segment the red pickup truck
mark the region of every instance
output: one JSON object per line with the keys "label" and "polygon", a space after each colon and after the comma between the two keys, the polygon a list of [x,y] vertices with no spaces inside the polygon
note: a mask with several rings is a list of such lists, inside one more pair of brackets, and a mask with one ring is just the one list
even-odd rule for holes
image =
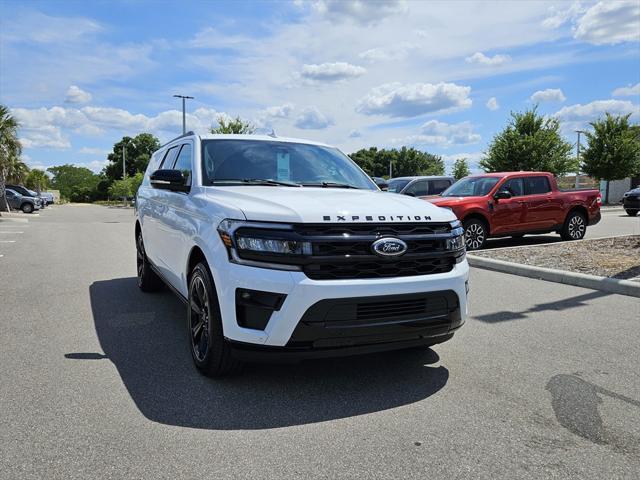
{"label": "red pickup truck", "polygon": [[558,189],[556,179],[552,174],[544,172],[503,172],[469,176],[462,179],[451,186],[438,197],[421,197],[440,207],[450,208],[463,223],[467,250],[476,250],[482,248],[489,237],[503,237],[507,236],[520,237],[526,234],[534,234],[558,232],[564,240],[575,240],[582,239],[586,232],[586,227],[600,221],[601,193],[596,189],[563,191]]}

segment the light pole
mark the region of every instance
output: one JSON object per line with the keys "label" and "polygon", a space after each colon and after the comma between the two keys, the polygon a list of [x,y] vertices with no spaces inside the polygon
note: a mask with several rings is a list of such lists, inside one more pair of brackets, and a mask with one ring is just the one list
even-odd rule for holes
{"label": "light pole", "polygon": [[579,165],[580,159],[580,135],[582,134],[586,134],[586,132],[582,130],[576,130],[577,136],[577,144],[576,146],[577,150],[577,154],[578,168],[576,173],[575,182],[575,188],[578,189],[580,184],[580,163]]}
{"label": "light pole", "polygon": [[193,99],[195,98],[191,96],[177,95],[173,95],[173,97],[180,98],[182,99],[182,114],[183,134],[187,133],[186,132],[186,124],[185,105],[185,100],[188,99]]}

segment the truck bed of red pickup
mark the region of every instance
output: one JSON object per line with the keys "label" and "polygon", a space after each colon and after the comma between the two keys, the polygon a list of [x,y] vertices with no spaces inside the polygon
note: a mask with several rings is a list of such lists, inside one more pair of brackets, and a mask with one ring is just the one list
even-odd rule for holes
{"label": "truck bed of red pickup", "polygon": [[502,172],[469,176],[457,182],[438,197],[423,198],[441,207],[450,208],[464,224],[466,234],[467,250],[482,249],[488,237],[519,236],[530,233],[544,233],[555,232],[560,233],[565,240],[576,240],[584,237],[587,226],[597,223],[600,219],[601,194],[598,190],[581,190],[563,191],[558,189],[555,177],[548,172]]}

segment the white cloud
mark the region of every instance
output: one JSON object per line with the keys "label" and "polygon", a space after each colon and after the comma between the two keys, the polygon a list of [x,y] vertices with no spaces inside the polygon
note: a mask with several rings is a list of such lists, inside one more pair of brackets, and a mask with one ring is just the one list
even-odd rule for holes
{"label": "white cloud", "polygon": [[588,7],[577,1],[573,2],[568,8],[562,8],[550,7],[550,14],[542,23],[543,27],[550,29],[558,28],[567,23],[571,23],[574,38],[597,45],[608,44],[616,44],[624,42],[640,41],[640,3],[636,0],[608,0],[599,2]]}
{"label": "white cloud", "polygon": [[99,148],[89,147],[83,147],[78,150],[79,155],[80,154],[97,155],[105,155],[110,154],[111,150]]}
{"label": "white cloud", "polygon": [[10,22],[3,22],[1,38],[5,42],[49,44],[60,43],[65,44],[102,31],[103,27],[94,20],[82,17],[67,17],[51,16],[35,11],[23,11],[21,15]]}
{"label": "white cloud", "polygon": [[486,106],[489,110],[494,111],[500,108],[500,106],[496,98],[497,97],[492,97],[486,102]]}
{"label": "white cloud", "polygon": [[79,104],[83,103],[87,103],[91,101],[92,97],[90,93],[85,91],[74,85],[71,85],[67,91],[66,96],[65,103]]}
{"label": "white cloud", "polygon": [[413,43],[407,42],[400,42],[395,44],[387,45],[383,47],[377,47],[366,50],[358,54],[358,57],[372,63],[392,60],[396,61],[407,58],[410,52],[415,49],[419,48],[419,46]]}
{"label": "white cloud", "polygon": [[[163,111],[152,117],[142,114],[133,114],[126,110],[116,108],[88,106],[80,108],[66,108],[57,106],[49,109],[45,108],[33,109],[16,108],[12,111],[21,124],[20,135],[24,148],[49,148],[66,149],[71,147],[67,132],[86,134],[96,133],[105,134],[108,130],[120,134],[134,135],[141,132],[150,132],[163,137],[180,134],[182,126],[182,113],[177,110]],[[227,113],[205,108],[199,108],[186,116],[188,129],[205,134],[211,126],[216,124],[218,116],[228,117]]]}
{"label": "white cloud", "polygon": [[471,107],[472,102],[469,96],[472,87],[457,85],[453,83],[442,83],[434,84],[424,83],[410,84],[392,83],[373,88],[365,97],[361,99],[357,107],[358,112],[369,115],[381,114],[396,117],[411,117],[429,113],[442,112]]}
{"label": "white cloud", "polygon": [[326,116],[315,107],[308,107],[301,112],[296,119],[295,124],[296,127],[302,129],[322,129],[326,128],[334,123],[332,119]]}
{"label": "white cloud", "polygon": [[547,89],[543,90],[537,91],[529,97],[534,103],[555,102],[565,102],[566,98],[561,89]]}
{"label": "white cloud", "polygon": [[640,3],[636,0],[628,0],[624,1],[602,1],[588,9],[584,15],[578,20],[574,34],[575,38],[597,45],[608,44],[615,44],[623,42],[640,41]]}
{"label": "white cloud", "polygon": [[486,66],[499,66],[508,62],[511,61],[511,57],[509,55],[505,55],[497,54],[492,57],[487,56],[481,52],[477,52],[472,55],[464,59],[468,63],[485,65]]}
{"label": "white cloud", "polygon": [[304,78],[309,80],[323,82],[334,82],[360,76],[367,72],[365,68],[344,62],[337,62],[335,63],[311,64],[303,65],[300,75]]}
{"label": "white cloud", "polygon": [[618,97],[623,96],[636,96],[640,95],[640,83],[633,85],[629,85],[625,87],[620,87],[616,89],[612,92],[612,96]]}
{"label": "white cloud", "polygon": [[584,104],[577,104],[564,107],[554,114],[562,123],[562,129],[567,134],[572,134],[573,130],[587,128],[589,123],[602,117],[607,113],[614,115],[625,115],[631,113],[631,119],[636,122],[640,120],[640,106],[629,101],[615,100],[599,100]]}
{"label": "white cloud", "polygon": [[340,22],[347,20],[351,20],[364,25],[372,25],[381,22],[386,17],[393,15],[401,14],[407,12],[407,4],[405,0],[318,0],[313,3],[314,10],[330,20]]}
{"label": "white cloud", "polygon": [[481,136],[473,131],[473,125],[467,121],[454,124],[450,124],[436,120],[429,120],[420,127],[420,133],[417,135],[412,135],[399,139],[393,139],[392,143],[400,144],[421,145],[431,145],[443,147],[447,147],[453,145],[459,145],[476,143],[481,140]]}
{"label": "white cloud", "polygon": [[552,5],[549,9],[549,14],[542,23],[542,26],[549,29],[554,29],[559,27],[571,20],[575,20],[588,9],[578,1],[574,1],[568,8],[558,8]]}

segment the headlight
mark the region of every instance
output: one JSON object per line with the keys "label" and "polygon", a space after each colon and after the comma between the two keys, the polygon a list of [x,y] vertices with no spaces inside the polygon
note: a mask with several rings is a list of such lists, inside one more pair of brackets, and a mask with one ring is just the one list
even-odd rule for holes
{"label": "headlight", "polygon": [[466,253],[464,235],[464,231],[461,221],[457,220],[450,223],[451,227],[451,233],[452,237],[448,238],[445,246],[446,250],[455,252],[456,263],[460,263],[464,260]]}
{"label": "headlight", "polygon": [[261,238],[238,235],[236,237],[237,246],[239,250],[247,250],[256,252],[260,252],[291,255],[311,255],[311,246],[310,242]]}
{"label": "headlight", "polygon": [[312,247],[310,242],[301,240],[289,225],[251,222],[232,220],[227,219],[222,221],[218,227],[218,232],[228,252],[230,261],[234,263],[271,268],[289,270],[300,270],[296,256],[300,259],[312,254]]}

